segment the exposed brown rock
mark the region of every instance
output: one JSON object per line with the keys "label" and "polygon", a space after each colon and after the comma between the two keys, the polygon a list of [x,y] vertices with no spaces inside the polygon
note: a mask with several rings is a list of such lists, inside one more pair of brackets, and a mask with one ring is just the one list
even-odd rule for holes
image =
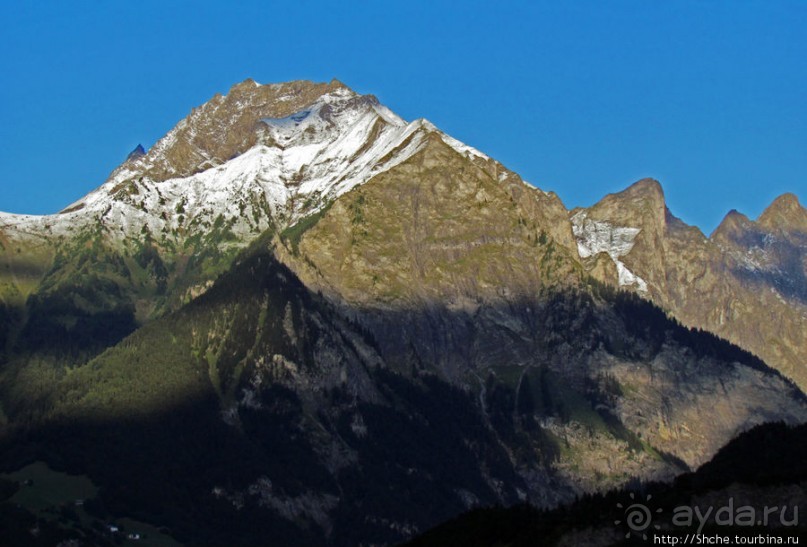
{"label": "exposed brown rock", "polygon": [[134,159],[134,168],[139,168],[140,173],[158,182],[170,178],[188,176],[224,162],[247,151],[259,141],[259,120],[263,118],[282,118],[298,112],[324,94],[339,89],[348,89],[341,81],[333,80],[326,84],[300,80],[281,84],[259,85],[250,78],[230,88],[228,95],[217,94],[202,106],[196,108],[144,156]]}
{"label": "exposed brown rock", "polygon": [[[736,211],[731,211],[708,240],[697,228],[687,225],[672,215],[665,207],[661,188],[657,182],[645,180],[635,184],[625,191],[608,196],[585,212],[588,218],[610,223],[615,226],[640,228],[633,247],[621,260],[634,273],[646,281],[648,297],[687,325],[714,332],[759,356],[799,384],[803,390],[807,389],[807,291],[807,237],[803,228],[807,214],[793,194],[782,195],[754,222]],[[584,261],[590,274],[601,280],[613,282],[614,276]]]}
{"label": "exposed brown rock", "polygon": [[563,209],[558,199],[525,185],[514,175],[499,177],[502,168],[497,164],[476,164],[458,153],[434,134],[425,148],[410,159],[337,200],[318,224],[304,235],[299,246],[302,258],[297,267],[304,272],[311,269],[304,264],[314,264],[308,280],[315,288],[333,291],[351,303],[383,302],[403,304],[415,301],[447,299],[488,299],[507,294],[534,294],[544,285],[562,285],[580,277],[572,254],[554,240],[553,233],[566,240],[572,239],[568,221],[560,216]]}
{"label": "exposed brown rock", "polygon": [[760,216],[757,221],[759,225],[770,230],[780,230],[788,232],[799,231],[807,234],[807,209],[801,206],[796,195],[789,193],[785,193],[774,200],[771,204]]}

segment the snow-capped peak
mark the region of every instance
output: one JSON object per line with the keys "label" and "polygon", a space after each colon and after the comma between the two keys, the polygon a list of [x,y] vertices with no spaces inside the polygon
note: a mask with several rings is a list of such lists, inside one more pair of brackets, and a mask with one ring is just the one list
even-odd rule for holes
{"label": "snow-capped peak", "polygon": [[[41,217],[1,215],[0,227],[12,228],[15,233],[65,234],[86,225],[100,223],[116,238],[139,237],[143,230],[173,238],[212,226],[220,216],[235,236],[263,231],[271,221],[287,226],[357,186],[404,161],[421,149],[430,134],[436,133],[447,144],[466,157],[488,158],[483,154],[446,135],[424,118],[408,123],[368,95],[362,97],[340,83],[303,85],[298,83],[261,86],[249,80],[234,87],[226,97],[220,95],[192,112],[145,154],[130,158],[99,188],[57,215]],[[316,95],[313,100],[290,112],[307,94]],[[219,160],[230,148],[238,151],[226,161]],[[212,127],[222,127],[224,132],[208,134]],[[201,168],[187,162],[190,156]]]}

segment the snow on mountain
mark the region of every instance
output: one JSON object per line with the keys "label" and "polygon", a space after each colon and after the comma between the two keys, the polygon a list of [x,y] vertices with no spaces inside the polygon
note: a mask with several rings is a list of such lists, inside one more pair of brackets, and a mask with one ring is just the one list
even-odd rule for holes
{"label": "snow on mountain", "polygon": [[[182,171],[171,166],[171,152],[177,148],[178,139],[196,140],[201,117],[222,108],[227,97],[218,96],[183,120],[146,154],[127,159],[102,186],[56,215],[39,216],[0,214],[0,229],[20,238],[66,234],[100,222],[114,238],[139,237],[144,230],[176,238],[179,234],[212,226],[220,216],[235,236],[264,231],[272,220],[282,226],[288,226],[360,184],[404,161],[420,150],[430,133],[435,133],[460,154],[487,159],[485,155],[444,134],[428,121],[421,119],[407,123],[371,96],[361,96],[339,84],[300,111],[281,118],[259,117],[253,121],[256,144],[244,152],[218,165],[210,152],[196,146],[191,150],[205,168],[188,176],[178,176],[162,180],[151,175],[156,164],[168,173]],[[236,108],[250,108],[249,94],[238,99]],[[276,101],[290,100],[291,95],[281,95]],[[236,87],[241,94],[251,91]],[[227,135],[211,135],[223,140]]]}
{"label": "snow on mountain", "polygon": [[571,217],[573,233],[577,241],[578,252],[581,258],[587,258],[602,252],[607,253],[617,267],[619,286],[636,286],[639,291],[647,292],[647,284],[642,278],[634,274],[620,259],[631,251],[634,245],[634,240],[641,230],[640,228],[626,227],[617,227],[608,222],[589,219],[585,211],[581,211]]}

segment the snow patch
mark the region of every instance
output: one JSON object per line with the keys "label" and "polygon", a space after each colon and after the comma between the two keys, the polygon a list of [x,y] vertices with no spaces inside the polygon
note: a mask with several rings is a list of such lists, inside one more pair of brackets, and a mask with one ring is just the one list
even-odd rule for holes
{"label": "snow patch", "polygon": [[489,157],[473,147],[469,146],[439,130],[435,125],[426,119],[424,118],[417,121],[425,128],[430,131],[439,133],[442,140],[453,149],[469,159],[478,158],[485,160],[489,160]]}
{"label": "snow patch", "polygon": [[637,290],[647,292],[647,285],[645,281],[626,267],[620,258],[628,254],[633,248],[636,236],[640,233],[641,229],[632,227],[617,227],[608,222],[588,219],[586,211],[581,211],[571,217],[573,233],[577,241],[578,252],[581,258],[587,258],[603,252],[607,253],[617,267],[619,286],[636,286]]}
{"label": "snow patch", "polygon": [[259,143],[239,156],[218,164],[200,150],[196,150],[202,171],[187,177],[176,177],[157,182],[144,175],[176,142],[181,130],[193,133],[194,120],[203,113],[198,108],[155,144],[146,156],[125,163],[100,187],[58,214],[42,216],[0,214],[0,226],[13,240],[64,236],[100,224],[113,239],[140,238],[146,230],[155,236],[179,241],[194,231],[207,231],[218,225],[236,237],[221,245],[237,245],[251,235],[264,231],[272,219],[282,226],[289,226],[359,185],[405,161],[421,149],[430,133],[437,133],[444,142],[468,158],[489,158],[480,152],[441,132],[427,120],[406,121],[375,101],[365,100],[348,89],[340,88],[327,93],[301,111],[285,118],[264,118]]}

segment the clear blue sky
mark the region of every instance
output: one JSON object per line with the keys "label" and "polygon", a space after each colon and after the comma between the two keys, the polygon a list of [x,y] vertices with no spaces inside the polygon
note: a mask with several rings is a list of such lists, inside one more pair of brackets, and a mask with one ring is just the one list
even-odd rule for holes
{"label": "clear blue sky", "polygon": [[361,93],[372,93],[407,120],[424,116],[450,134],[496,158],[540,188],[557,191],[567,206],[588,205],[646,175],[661,180],[672,212],[709,233],[731,207],[754,217],[777,195],[788,190],[807,201],[807,1],[707,1],[401,2],[344,1],[340,2],[140,2],[1,2],[0,12],[0,210],[23,213],[53,213],[100,184],[139,142],[149,147],[192,108],[249,76],[262,83],[301,79],[324,81],[336,77]]}

